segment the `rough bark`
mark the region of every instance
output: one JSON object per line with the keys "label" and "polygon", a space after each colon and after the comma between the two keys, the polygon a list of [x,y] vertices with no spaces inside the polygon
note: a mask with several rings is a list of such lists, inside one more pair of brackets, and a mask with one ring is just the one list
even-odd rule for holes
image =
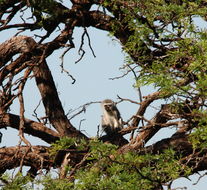
{"label": "rough bark", "polygon": [[144,154],[148,153],[157,154],[163,153],[162,152],[167,149],[172,148],[176,151],[178,156],[182,155],[182,157],[180,160],[181,163],[184,164],[192,169],[192,173],[194,173],[205,170],[207,169],[207,150],[205,149],[202,150],[200,149],[195,150],[189,140],[188,135],[180,134],[181,135],[177,135],[170,137],[172,138],[167,138],[162,140],[141,150],[140,149],[134,150],[136,149],[133,150],[138,151],[139,154]]}
{"label": "rough bark", "polygon": [[67,118],[65,114],[58,96],[57,90],[54,83],[51,73],[46,63],[43,61],[44,62],[40,63],[38,67],[34,67],[33,72],[34,70],[37,85],[39,89],[45,109],[46,113],[46,115],[49,119],[50,122],[59,133],[62,136],[77,137],[82,138],[86,138],[86,136],[84,135],[79,131],[75,129]]}
{"label": "rough bark", "polygon": [[[25,119],[25,121],[24,132],[28,134],[39,138],[48,143],[53,143],[60,138],[60,134],[53,130],[45,126],[41,123],[37,122],[27,119]],[[20,120],[20,116],[8,113],[7,113],[1,115],[0,128],[5,128],[10,127],[19,130]]]}
{"label": "rough bark", "polygon": [[[68,120],[65,114],[58,96],[57,90],[54,83],[52,76],[48,67],[44,60],[45,58],[43,54],[39,59],[38,55],[32,58],[30,54],[29,57],[27,53],[33,51],[37,46],[36,42],[31,38],[24,36],[20,36],[18,37],[14,37],[0,45],[0,58],[3,63],[8,61],[13,56],[18,53],[22,53],[24,54],[17,59],[20,61],[16,61],[5,67],[1,70],[0,75],[2,79],[8,74],[15,71],[19,67],[21,66],[22,62],[32,59],[33,64],[39,65],[33,68],[35,74],[37,85],[40,91],[42,98],[44,106],[45,106],[46,114],[54,128],[59,132],[61,136],[67,136],[78,137],[76,136],[87,137],[81,133],[74,128]],[[47,45],[48,49],[56,48],[59,46]],[[62,37],[55,39],[63,40]]]}
{"label": "rough bark", "polygon": [[5,172],[8,169],[12,169],[18,167],[22,165],[29,166],[36,168],[38,170],[43,169],[47,169],[47,170],[51,167],[53,163],[49,156],[48,151],[48,147],[41,146],[37,146],[29,147],[25,146],[19,147],[21,146],[17,146],[15,147],[6,147],[0,148],[0,172],[1,174]]}

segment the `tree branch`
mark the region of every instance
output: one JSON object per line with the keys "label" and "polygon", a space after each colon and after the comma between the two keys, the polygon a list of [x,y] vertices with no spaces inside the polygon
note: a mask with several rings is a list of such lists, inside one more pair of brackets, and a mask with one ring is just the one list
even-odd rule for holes
{"label": "tree branch", "polygon": [[[53,130],[48,128],[41,123],[30,120],[25,118],[24,129],[24,133],[28,133],[26,134],[32,135],[39,138],[48,143],[53,143],[57,140],[58,140],[60,136],[58,133]],[[19,116],[10,113],[0,114],[1,123],[0,121],[0,128],[10,127],[15,129],[19,130],[20,118]]]}
{"label": "tree branch", "polygon": [[38,67],[34,67],[33,71],[35,75],[36,82],[40,92],[47,116],[50,122],[54,127],[60,134],[60,136],[78,137],[82,137],[86,138],[86,136],[79,131],[75,129],[67,118],[65,114],[58,96],[57,90],[50,71],[45,61],[41,62]]}
{"label": "tree branch", "polygon": [[[31,166],[37,169],[38,170],[42,169],[46,169],[49,170],[53,163],[53,162],[50,158],[48,152],[48,148],[44,146],[32,146],[32,152],[31,150],[28,151],[28,147],[29,146],[20,146],[22,147],[17,146],[15,147],[8,147],[0,148],[0,173],[4,173],[7,169],[12,169],[17,167],[20,166],[21,160],[23,163],[23,165],[27,166]],[[25,154],[27,151],[29,153]],[[23,156],[25,158],[22,160]]]}

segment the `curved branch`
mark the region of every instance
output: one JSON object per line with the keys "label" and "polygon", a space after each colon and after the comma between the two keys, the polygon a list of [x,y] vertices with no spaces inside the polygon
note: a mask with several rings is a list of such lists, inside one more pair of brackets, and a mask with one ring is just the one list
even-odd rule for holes
{"label": "curved branch", "polygon": [[1,44],[0,45],[0,67],[1,67],[10,60],[11,60],[12,56],[13,56],[18,53],[28,53],[32,51],[36,46],[36,43],[34,39],[30,37],[24,36],[16,36],[18,37],[13,37],[10,39]]}
{"label": "curved branch", "polygon": [[202,171],[207,169],[207,149],[198,150],[194,150],[192,145],[188,138],[188,135],[184,135],[182,132],[182,134],[170,137],[170,138],[163,139],[160,141],[141,150],[138,150],[139,154],[148,154],[146,153],[159,154],[163,152],[163,151],[169,148],[173,148],[173,150],[175,150],[177,155],[181,156],[182,154],[182,158],[180,159],[181,163],[186,165],[189,166],[192,170],[192,174],[198,172],[198,171]]}
{"label": "curved branch", "polygon": [[58,96],[57,89],[56,89],[54,81],[48,66],[47,65],[45,61],[44,61],[38,66],[34,67],[33,71],[34,71],[36,82],[39,89],[46,112],[46,114],[49,118],[50,122],[54,127],[60,134],[61,136],[78,137],[82,137],[86,138],[86,136],[79,131],[75,129],[67,118],[66,114],[65,114],[60,100]]}
{"label": "curved branch", "polygon": [[[24,126],[25,124],[24,132],[30,135],[32,135],[39,138],[48,143],[52,143],[59,139],[60,135],[56,132],[53,130],[48,128],[41,123],[36,122],[25,118],[24,123],[25,121]],[[15,129],[19,130],[20,118],[19,116],[14,114],[6,113],[7,114],[2,114],[0,117],[1,117],[0,128],[11,127]]]}
{"label": "curved branch", "polygon": [[21,162],[24,166],[30,166],[37,169],[38,170],[43,169],[47,169],[47,170],[52,166],[53,162],[50,158],[48,152],[48,147],[42,146],[34,146],[33,145],[32,150],[27,149],[30,147],[26,146],[20,146],[22,147],[17,146],[15,147],[8,147],[0,148],[0,173],[4,173],[7,169],[12,169],[17,167],[20,166]]}
{"label": "curved branch", "polygon": [[[19,57],[20,61],[23,55],[24,62],[30,60],[32,55],[24,57],[28,52],[32,51],[35,46],[36,48],[36,53],[39,55],[33,56],[33,64],[38,65],[33,67],[33,71],[36,77],[36,81],[42,97],[44,106],[45,106],[46,114],[48,116],[51,123],[54,127],[60,134],[60,136],[81,137],[87,137],[79,131],[74,128],[67,118],[65,114],[58,96],[57,90],[54,83],[53,78],[47,65],[44,59],[52,53],[56,49],[60,47],[62,43],[66,43],[71,36],[71,32],[68,27],[66,31],[66,29],[56,38],[52,42],[45,44],[44,46],[40,45],[38,48],[36,43],[33,39],[29,37],[23,36],[14,37],[0,45],[0,59],[2,62],[2,66],[4,63],[12,58],[12,56],[18,53],[24,53]],[[2,69],[1,75],[6,76],[13,68],[11,64],[7,66],[12,68],[9,70]],[[6,47],[4,51],[3,46],[7,46]],[[14,66],[16,69],[16,61]],[[5,57],[3,53],[7,54]],[[37,50],[41,50],[38,52]]]}
{"label": "curved branch", "polygon": [[[160,91],[156,91],[158,92],[155,92],[145,97],[144,102],[143,100],[140,104],[140,106],[136,114],[136,115],[141,116],[143,116],[146,110],[150,104],[154,101],[158,99],[160,99],[161,92]],[[141,119],[141,117],[134,117],[134,118],[131,125],[135,127],[136,126],[138,126]]]}

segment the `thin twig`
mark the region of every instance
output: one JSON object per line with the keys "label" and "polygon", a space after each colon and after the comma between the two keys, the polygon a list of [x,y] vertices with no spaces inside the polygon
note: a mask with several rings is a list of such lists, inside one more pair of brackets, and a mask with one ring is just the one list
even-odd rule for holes
{"label": "thin twig", "polygon": [[89,35],[86,28],[84,26],[84,30],[88,39],[88,44],[91,51],[94,57],[95,59],[96,57],[96,56],[91,44],[90,36]]}
{"label": "thin twig", "polygon": [[141,104],[137,102],[130,99],[122,98],[118,95],[117,96],[119,100],[120,98],[120,102],[125,101],[126,101],[136,104],[140,105]]}
{"label": "thin twig", "polygon": [[71,41],[71,44],[63,44],[63,46],[68,47],[66,49],[60,57],[61,61],[60,68],[61,66],[61,73],[65,72],[72,80],[72,84],[73,84],[77,81],[76,80],[69,72],[69,71],[64,68],[64,57],[66,53],[70,50],[75,47],[72,41],[73,40],[69,40]]}
{"label": "thin twig", "polygon": [[20,138],[26,145],[31,146],[30,142],[25,139],[24,136],[23,132],[24,128],[24,111],[25,113],[24,105],[23,92],[24,87],[28,77],[32,70],[31,68],[30,68],[26,70],[24,75],[24,79],[20,85],[19,86],[19,93],[17,94],[19,94],[18,98],[19,96],[20,110],[20,119],[19,130],[19,134]]}
{"label": "thin twig", "polygon": [[134,72],[135,74],[134,69],[138,66],[136,66],[133,68],[129,67],[129,65],[124,65],[124,66],[119,69],[122,70],[126,70],[126,67],[130,68],[130,69],[126,71],[126,72],[119,76],[111,78],[108,79],[110,80],[114,80],[122,78],[126,76],[131,72]]}
{"label": "thin twig", "polygon": [[207,172],[206,172],[202,175],[198,174],[200,175],[198,179],[194,184],[193,182],[193,185],[197,185],[198,183],[201,179],[202,178],[207,175]]}
{"label": "thin twig", "polygon": [[72,119],[83,112],[86,112],[86,109],[89,105],[97,103],[102,103],[100,101],[96,101],[94,102],[90,102],[80,106],[77,108],[71,111],[69,111],[71,112],[66,114],[66,115],[70,115],[69,114],[78,110],[80,109],[82,109],[70,117],[69,118],[70,121]]}
{"label": "thin twig", "polygon": [[42,101],[42,98],[37,105],[33,112],[34,114],[31,115],[33,116],[40,122],[41,122],[37,114],[37,112],[36,112],[40,105]]}
{"label": "thin twig", "polygon": [[79,131],[81,131],[81,126],[82,122],[86,120],[87,119],[81,119],[79,125]]}
{"label": "thin twig", "polygon": [[73,180],[73,176],[78,169],[85,163],[86,160],[87,162],[87,159],[90,155],[88,152],[79,163],[75,165],[75,167],[70,171],[69,180]]}
{"label": "thin twig", "polygon": [[[24,107],[23,90],[28,77],[30,74],[32,70],[33,69],[29,68],[25,71],[24,78],[24,80],[20,83],[19,88],[19,97],[18,95],[20,106],[20,117],[19,132],[19,136],[21,141],[19,142],[23,141],[28,147],[27,151],[25,153],[22,158],[20,162],[20,165],[19,172],[22,172],[23,162],[25,157],[28,153],[31,148],[32,147],[30,142],[24,137],[24,121],[25,123],[24,114],[25,110]],[[20,143],[19,144],[20,146]]]}
{"label": "thin twig", "polygon": [[85,29],[81,37],[81,44],[78,51],[79,55],[82,55],[80,57],[76,62],[75,60],[75,64],[76,64],[81,61],[83,57],[85,54],[85,52],[83,48],[84,42],[84,37],[86,33],[85,34]]}
{"label": "thin twig", "polygon": [[129,69],[127,72],[122,74],[122,75],[116,77],[110,78],[108,79],[110,80],[114,80],[122,78],[126,76],[127,75],[129,75],[127,74],[131,72]]}
{"label": "thin twig", "polygon": [[84,40],[84,36],[86,35],[88,39],[88,44],[91,51],[94,57],[96,57],[96,56],[93,49],[91,45],[90,37],[88,33],[86,28],[84,26],[84,31],[81,37],[81,44],[78,51],[79,55],[81,55],[79,59],[76,61],[75,60],[75,64],[81,61],[85,54],[86,53],[84,49],[83,50]]}
{"label": "thin twig", "polygon": [[[133,68],[129,65],[126,66],[130,69],[134,76],[136,81],[138,80],[138,77],[135,71],[134,72],[134,68]],[[142,88],[138,87],[139,101],[142,102],[142,96],[141,89]],[[134,134],[135,130],[133,130],[131,134],[130,140],[131,139],[133,139],[134,138]],[[142,126],[144,126],[144,122],[142,118],[141,120]]]}

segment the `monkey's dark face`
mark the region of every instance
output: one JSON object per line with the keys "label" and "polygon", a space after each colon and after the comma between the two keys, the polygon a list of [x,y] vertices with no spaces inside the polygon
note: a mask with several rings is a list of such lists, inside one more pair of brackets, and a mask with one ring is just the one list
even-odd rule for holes
{"label": "monkey's dark face", "polygon": [[111,100],[110,99],[106,99],[102,102],[102,106],[107,113],[111,115],[115,114],[113,113],[116,109],[117,110],[115,103]]}
{"label": "monkey's dark face", "polygon": [[105,104],[104,107],[107,112],[112,112],[113,110],[114,105],[112,104]]}

